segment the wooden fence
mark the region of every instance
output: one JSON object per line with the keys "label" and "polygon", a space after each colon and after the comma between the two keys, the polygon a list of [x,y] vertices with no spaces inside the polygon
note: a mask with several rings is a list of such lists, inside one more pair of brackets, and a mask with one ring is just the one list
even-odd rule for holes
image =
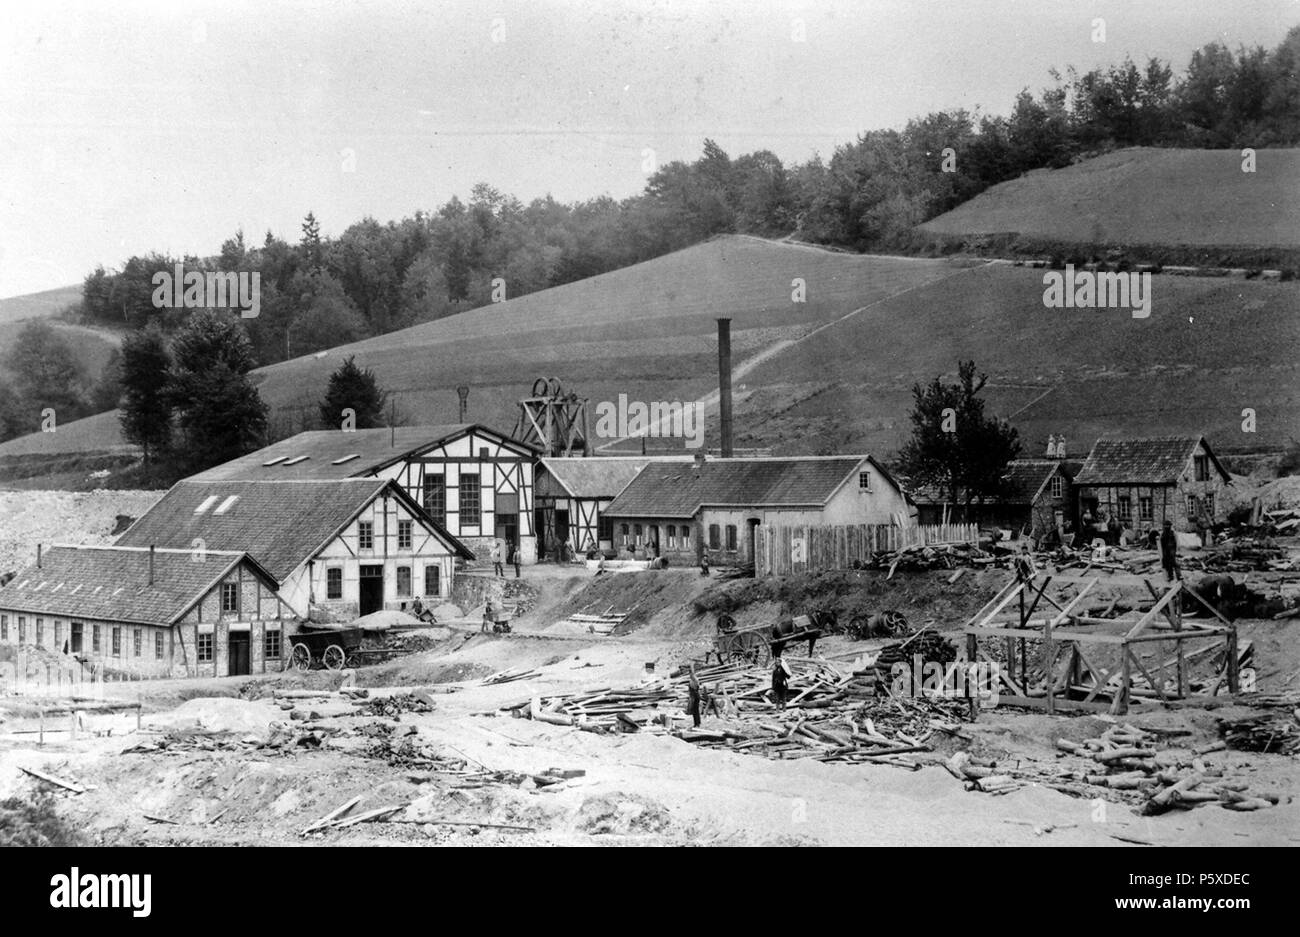
{"label": "wooden fence", "polygon": [[978,543],[978,524],[943,524],[905,527],[888,525],[786,526],[760,525],[755,530],[755,576],[780,575],[821,570],[851,568],[855,562],[869,562],[875,555],[909,547],[952,542]]}

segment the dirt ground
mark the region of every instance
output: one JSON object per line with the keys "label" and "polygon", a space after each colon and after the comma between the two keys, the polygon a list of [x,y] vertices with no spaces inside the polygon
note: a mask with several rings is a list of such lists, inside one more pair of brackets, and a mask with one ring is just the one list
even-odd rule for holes
{"label": "dirt ground", "polygon": [[[86,787],[85,793],[58,792],[59,808],[92,841],[110,844],[587,844],[1126,845],[1293,845],[1300,842],[1297,757],[1225,751],[1204,758],[1281,801],[1274,809],[1236,814],[1212,805],[1147,818],[1125,803],[1091,801],[1033,785],[1001,796],[968,791],[938,763],[958,746],[1003,763],[1056,760],[1056,738],[1094,738],[1112,723],[1108,717],[1071,717],[995,709],[963,727],[971,739],[937,746],[931,763],[914,772],[887,764],[859,765],[783,760],[703,748],[664,734],[605,735],[513,717],[501,709],[532,697],[651,681],[709,647],[714,615],[693,610],[735,590],[756,600],[736,611],[743,624],[760,622],[783,610],[780,599],[744,581],[723,584],[684,570],[619,575],[594,584],[587,572],[538,567],[524,574],[537,591],[535,606],[510,635],[480,634],[472,617],[428,630],[427,650],[356,671],[108,684],[106,694],[143,703],[140,730],[134,714],[92,716],[77,740],[52,731],[39,746],[28,700],[0,699],[0,798],[48,786],[19,770],[32,767]],[[345,682],[366,688],[427,687],[434,708],[390,718],[351,714],[331,721],[353,730],[329,737],[317,748],[261,748],[132,752],[127,750],[188,726],[233,740],[266,738],[287,715],[272,698],[276,690],[338,687]],[[404,736],[522,781],[482,783],[373,756],[365,733]],[[879,591],[882,603],[931,608],[940,592],[947,613],[980,602],[1000,585],[994,572],[948,587],[942,577],[898,577],[898,586]],[[1300,668],[1294,622],[1248,622],[1241,626],[1267,664],[1260,669],[1261,690],[1278,691]],[[1217,739],[1216,718],[1234,710],[1151,710],[1122,718],[1138,726],[1190,729],[1178,743],[1191,748]],[[578,609],[639,607],[640,625],[626,634],[606,636],[555,631],[555,622]],[[302,836],[302,829],[358,794],[357,811],[406,804],[387,820]],[[880,646],[835,636],[818,643],[817,654],[834,657]],[[537,673],[516,682],[483,686],[482,677],[509,669]],[[560,783],[541,786],[528,777],[552,769],[584,772]],[[946,617],[942,631],[962,623]]]}

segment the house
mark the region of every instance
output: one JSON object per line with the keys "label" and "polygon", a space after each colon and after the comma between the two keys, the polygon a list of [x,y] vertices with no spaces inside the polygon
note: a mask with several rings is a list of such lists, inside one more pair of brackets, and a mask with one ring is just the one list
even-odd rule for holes
{"label": "house", "polygon": [[1008,463],[1005,475],[1006,492],[997,502],[999,525],[1020,532],[1026,532],[1037,541],[1052,534],[1063,538],[1067,529],[1073,530],[1077,521],[1073,516],[1072,477],[1079,471],[1080,463],[1056,459],[1017,459]]}
{"label": "house", "polygon": [[539,527],[539,550],[542,555],[552,555],[557,545],[564,542],[574,555],[582,555],[596,549],[610,550],[615,548],[612,521],[603,513],[615,497],[650,463],[689,463],[691,456],[617,456],[613,457],[566,457],[542,458],[537,465],[535,482],[538,513],[541,519]]}
{"label": "house", "polygon": [[535,562],[537,554],[533,492],[533,468],[537,453],[533,447],[478,424],[453,424],[372,429],[311,431],[302,433],[191,477],[196,481],[369,478],[394,479],[448,533],[480,556],[486,556],[495,538],[519,544],[522,564]]}
{"label": "house", "polygon": [[22,570],[0,592],[0,647],[70,656],[99,674],[112,673],[154,677],[248,674],[282,670],[298,621],[278,595],[276,581],[256,559],[241,551],[85,546],[55,546],[38,553],[37,563]]}
{"label": "house", "polygon": [[715,562],[740,563],[753,561],[755,528],[761,525],[796,525],[911,524],[914,510],[896,480],[869,455],[848,456],[705,459],[697,457],[693,463],[647,464],[603,512],[612,521],[615,546],[637,549],[656,544],[661,555],[680,562],[695,562],[703,551]]}
{"label": "house", "polygon": [[118,546],[204,551],[245,550],[267,571],[281,600],[301,619],[348,620],[385,608],[402,608],[417,595],[438,600],[450,597],[456,558],[471,559],[474,554],[432,520],[396,481],[384,478],[296,480],[188,479],[177,483],[118,539]]}
{"label": "house", "polygon": [[1231,479],[1203,436],[1171,436],[1163,437],[1097,440],[1074,481],[1080,518],[1103,523],[1113,516],[1123,525],[1137,531],[1159,529],[1169,519],[1176,530],[1189,531],[1221,521],[1226,513],[1222,491]]}

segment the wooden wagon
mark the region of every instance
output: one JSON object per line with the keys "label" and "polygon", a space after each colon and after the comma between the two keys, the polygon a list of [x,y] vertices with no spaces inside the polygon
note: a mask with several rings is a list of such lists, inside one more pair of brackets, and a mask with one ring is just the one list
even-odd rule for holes
{"label": "wooden wagon", "polygon": [[303,630],[294,635],[290,659],[291,666],[302,673],[318,666],[333,670],[363,665],[370,655],[387,653],[382,641],[377,648],[367,637],[370,632],[366,629],[355,627],[329,630]]}

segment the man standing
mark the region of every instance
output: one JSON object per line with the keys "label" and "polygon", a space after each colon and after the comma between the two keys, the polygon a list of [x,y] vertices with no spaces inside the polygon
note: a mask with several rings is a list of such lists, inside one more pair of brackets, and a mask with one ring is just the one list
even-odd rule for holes
{"label": "man standing", "polygon": [[1160,537],[1160,547],[1162,566],[1168,583],[1182,578],[1177,559],[1177,539],[1172,527],[1171,521],[1165,519]]}
{"label": "man standing", "polygon": [[494,568],[494,574],[498,577],[504,578],[502,562],[502,545],[500,540],[494,540],[490,555]]}
{"label": "man standing", "polygon": [[695,671],[694,663],[690,667],[688,686],[688,698],[686,713],[692,716],[694,726],[699,727],[701,723],[702,703],[703,691]]}
{"label": "man standing", "polygon": [[772,693],[775,701],[782,711],[786,708],[787,691],[791,670],[782,657],[776,656],[772,676]]}
{"label": "man standing", "polygon": [[521,577],[520,567],[521,559],[519,549],[512,540],[508,546],[508,560],[514,567],[517,579]]}

